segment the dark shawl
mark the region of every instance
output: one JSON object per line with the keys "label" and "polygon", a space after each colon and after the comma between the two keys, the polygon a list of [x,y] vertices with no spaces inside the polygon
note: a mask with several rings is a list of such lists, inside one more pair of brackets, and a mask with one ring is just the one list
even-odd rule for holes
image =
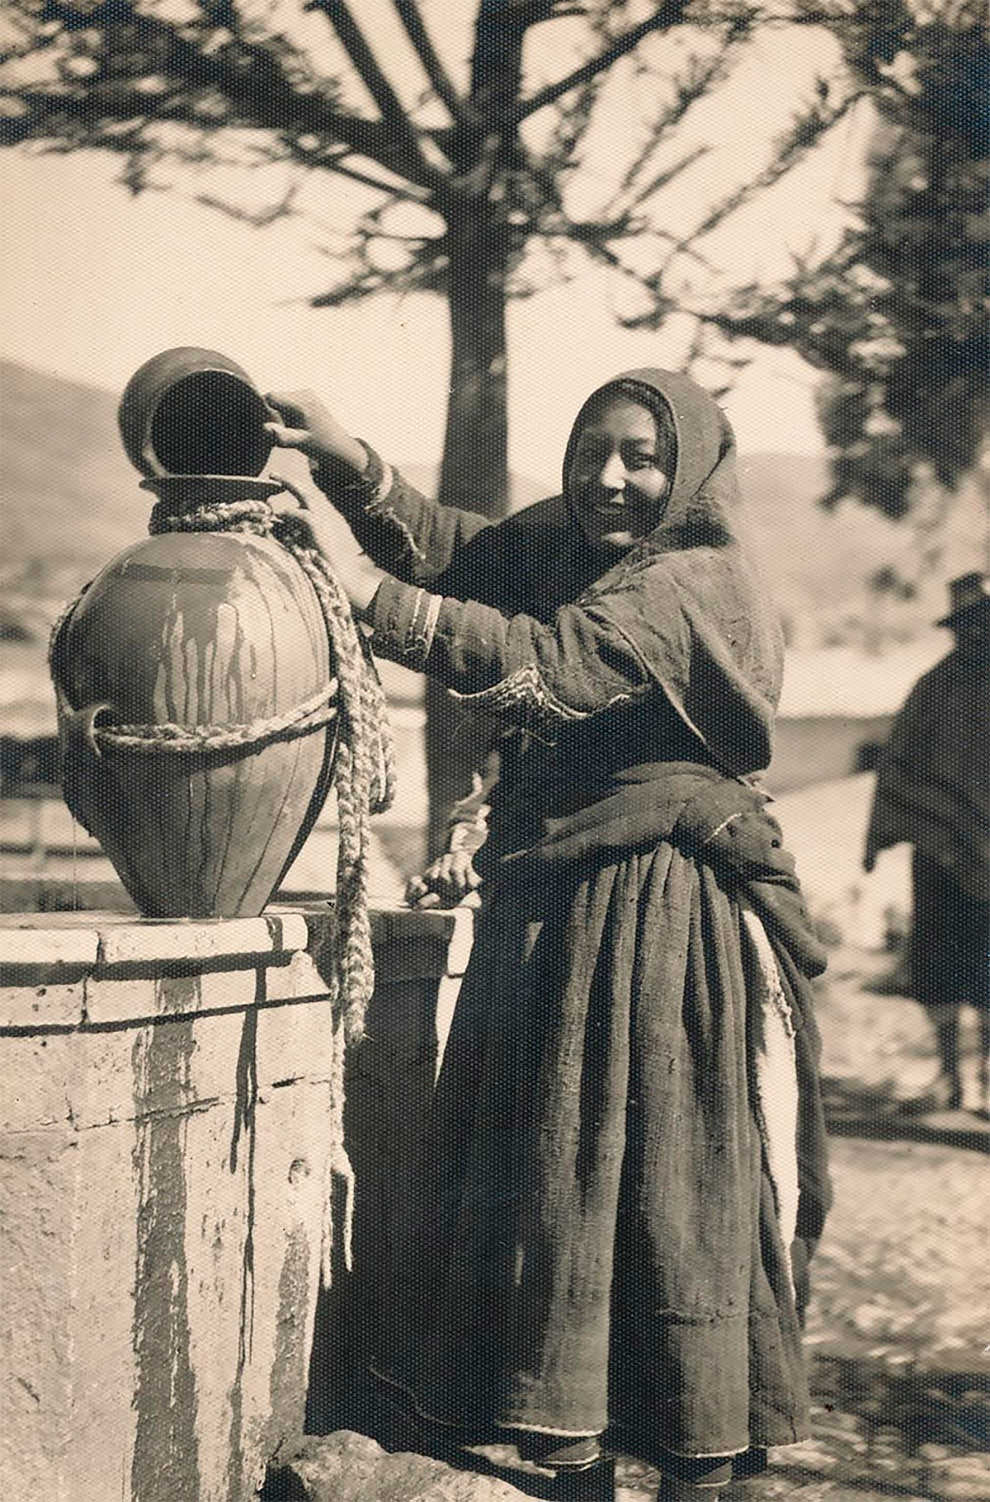
{"label": "dark shawl", "polygon": [[[768,796],[739,776],[769,762],[774,714],[782,675],[782,640],[776,618],[733,526],[740,502],[732,430],[716,402],[685,375],[643,369],[626,372],[588,399],[575,421],[563,461],[563,497],[533,506],[493,531],[507,545],[520,533],[526,544],[513,549],[518,559],[544,561],[543,592],[559,596],[565,579],[589,568],[587,549],[566,502],[574,447],[586,410],[604,391],[619,390],[655,410],[662,403],[673,422],[678,452],[670,494],[658,527],[580,591],[575,605],[629,643],[681,722],[665,758],[645,762],[634,713],[601,730],[578,721],[549,752],[533,747],[514,770],[513,787],[497,797],[493,844],[479,861],[493,875],[498,863],[538,862],[546,869],[575,861],[616,858],[624,851],[648,849],[666,838],[748,887],[749,901],[806,974],[820,974],[826,963],[800,896],[792,858],[781,848],[780,828],[762,812]],[[491,690],[461,697],[482,707],[494,697]],[[548,583],[545,561],[555,559],[556,579]],[[537,590],[537,579],[515,587]],[[514,806],[500,817],[499,801]]]}
{"label": "dark shawl", "polygon": [[[538,674],[540,691],[571,720],[608,716],[612,706],[658,686],[695,742],[698,754],[731,775],[755,772],[769,764],[774,713],[780,690],[783,656],[779,623],[737,534],[738,490],[734,436],[718,404],[685,376],[658,370],[635,370],[602,388],[626,391],[654,410],[660,402],[669,408],[679,447],[671,492],[659,526],[618,559],[590,550],[566,500],[578,418],[564,459],[563,494],[535,504],[494,526],[481,526],[439,571],[422,570],[418,580],[445,599],[426,670],[448,685],[465,708],[545,735],[550,716],[528,717],[526,695],[510,692],[525,673]],[[378,621],[390,608],[384,602],[376,614],[375,646],[392,655]],[[419,522],[420,532],[452,524],[442,515]],[[376,544],[365,523],[366,546]],[[392,601],[386,584],[382,601]]]}
{"label": "dark shawl", "polygon": [[990,777],[986,768],[990,743],[990,665],[953,651],[919,679],[894,721],[878,769],[877,783],[866,848],[868,866],[880,850],[907,841],[947,872],[962,890],[980,901],[990,900]]}

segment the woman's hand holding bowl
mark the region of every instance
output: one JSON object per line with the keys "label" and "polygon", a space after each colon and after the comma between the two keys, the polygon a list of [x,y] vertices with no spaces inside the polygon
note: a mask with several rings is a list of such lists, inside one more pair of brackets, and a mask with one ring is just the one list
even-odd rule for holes
{"label": "woman's hand holding bowl", "polygon": [[265,400],[277,418],[264,424],[278,446],[297,449],[312,461],[343,465],[360,475],[367,466],[367,453],[359,441],[348,434],[313,391],[301,391],[267,393]]}

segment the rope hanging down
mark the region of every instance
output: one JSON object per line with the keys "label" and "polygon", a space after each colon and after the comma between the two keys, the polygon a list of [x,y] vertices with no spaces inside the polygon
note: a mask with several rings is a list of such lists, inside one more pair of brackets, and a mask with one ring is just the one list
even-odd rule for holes
{"label": "rope hanging down", "polygon": [[368,646],[356,626],[349,605],[327,560],[308,543],[306,526],[274,512],[265,501],[252,499],[226,503],[211,503],[176,514],[160,500],[150,513],[149,532],[153,535],[167,531],[239,531],[274,537],[294,556],[315,589],[327,627],[339,685],[340,730],[334,773],[339,815],[339,840],[336,895],[336,968],[346,1043],[358,1041],[363,1035],[365,1011],[372,992],[374,978],[367,885],[370,848],[369,814],[390,807],[395,791],[394,756],[383,693]]}
{"label": "rope hanging down", "polygon": [[[385,699],[371,653],[328,562],[309,542],[305,524],[278,514],[263,500],[247,499],[233,502],[213,503],[176,513],[160,500],[152,510],[148,532],[246,532],[275,539],[293,556],[314,587],[326,625],[337,678],[316,697],[278,716],[246,725],[93,725],[93,736],[98,746],[144,753],[208,752],[260,746],[277,739],[286,739],[320,728],[339,714],[340,722],[334,772],[339,821],[332,985],[340,1014],[333,1041],[332,1086],[332,1137],[325,1197],[322,1257],[323,1281],[329,1286],[332,1237],[332,1172],[340,1173],[348,1185],[344,1255],[349,1265],[354,1176],[343,1143],[344,1045],[359,1041],[364,1033],[366,1008],[375,984],[368,893],[370,846],[369,814],[389,808],[395,793],[394,753],[388,724]],[[61,630],[72,614],[73,605],[54,626],[49,657],[60,708],[69,709],[55,670],[56,647]]]}

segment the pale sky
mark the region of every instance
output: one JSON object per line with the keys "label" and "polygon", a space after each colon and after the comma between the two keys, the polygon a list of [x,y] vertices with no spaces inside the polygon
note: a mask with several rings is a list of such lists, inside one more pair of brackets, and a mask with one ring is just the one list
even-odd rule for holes
{"label": "pale sky", "polygon": [[[199,184],[178,193],[150,192],[134,198],[113,182],[117,164],[91,152],[62,156],[12,151],[0,154],[4,215],[0,309],[0,356],[117,392],[144,359],[178,343],[216,348],[242,363],[262,389],[309,386],[323,394],[344,423],[405,462],[437,462],[442,440],[448,356],[445,310],[438,299],[379,297],[344,310],[310,310],[305,298],[326,288],[335,277],[314,229],[294,220],[255,230],[190,201]],[[616,288],[601,273],[592,273],[511,306],[509,315],[510,465],[519,473],[552,485],[573,414],[588,391],[622,367],[678,362],[683,330],[635,334],[618,330],[611,315]],[[782,272],[789,252],[834,234],[841,217],[836,205],[862,192],[862,155],[871,123],[862,109],[838,126],[812,161],[738,220],[715,247],[733,274]],[[731,99],[731,130],[701,114],[692,127],[698,140],[714,130],[718,147],[670,199],[670,213],[687,217],[731,180],[757,169],[760,149],[786,122],[791,105],[808,92],[814,72],[834,67],[834,58],[808,30],[786,44],[767,45],[748,65]],[[814,374],[793,355],[766,352],[724,402],[743,450],[822,452],[812,405]],[[345,224],[352,202],[324,175],[320,213],[325,224]],[[627,120],[632,94],[615,93],[605,149],[614,148]],[[538,71],[556,73],[561,61],[544,58]],[[582,185],[593,188],[593,167]]]}

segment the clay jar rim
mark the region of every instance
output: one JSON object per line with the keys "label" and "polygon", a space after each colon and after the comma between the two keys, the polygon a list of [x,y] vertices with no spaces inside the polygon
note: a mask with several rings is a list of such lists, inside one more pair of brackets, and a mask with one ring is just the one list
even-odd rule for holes
{"label": "clay jar rim", "polygon": [[170,469],[157,452],[153,436],[156,421],[166,400],[189,381],[213,374],[225,377],[232,382],[253,409],[257,419],[256,427],[250,434],[250,464],[246,466],[248,478],[261,474],[274,445],[273,437],[264,430],[264,423],[276,417],[243,368],[220,352],[200,347],[180,346],[163,351],[149,359],[132,375],[123,392],[118,410],[118,423],[125,451],[135,468],[147,478],[196,473],[195,471]]}

